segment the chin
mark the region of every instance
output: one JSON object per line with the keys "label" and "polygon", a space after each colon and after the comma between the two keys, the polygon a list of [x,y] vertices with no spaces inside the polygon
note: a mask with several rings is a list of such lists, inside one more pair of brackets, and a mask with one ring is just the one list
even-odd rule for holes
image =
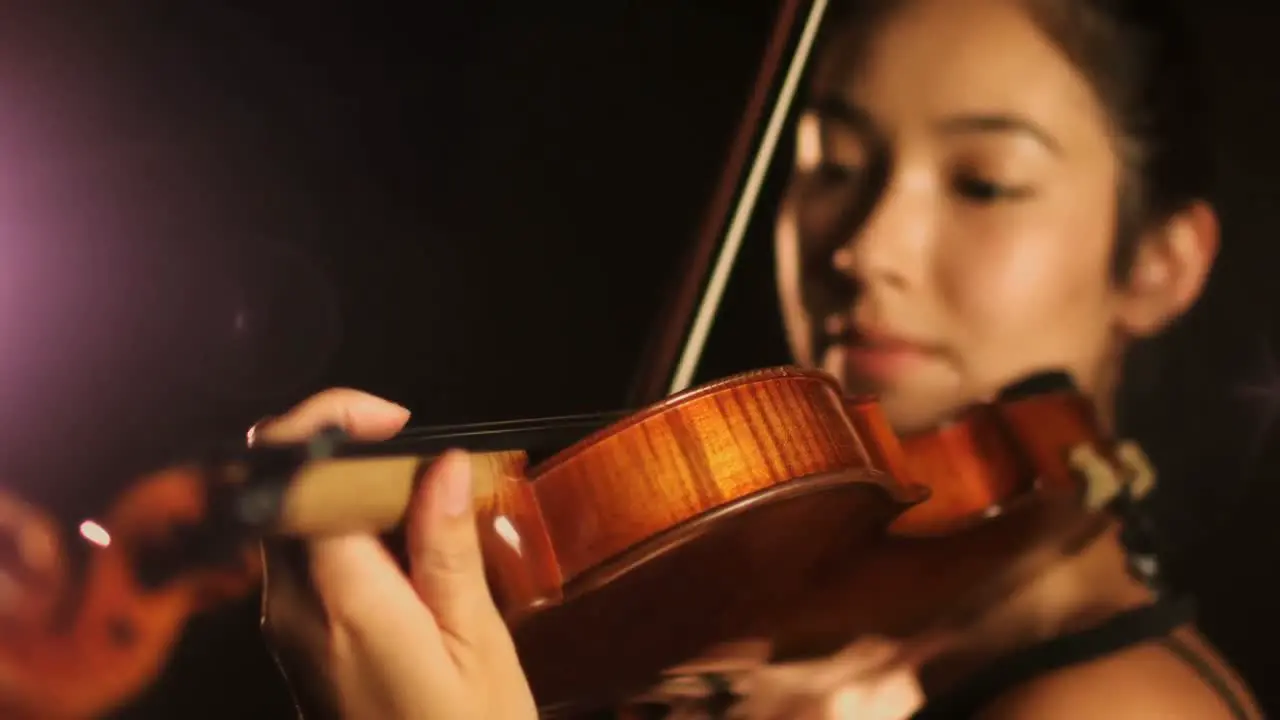
{"label": "chin", "polygon": [[941,378],[925,369],[911,377],[899,378],[894,381],[863,375],[848,364],[842,347],[835,346],[828,349],[817,367],[833,376],[848,396],[873,396],[877,398],[894,430],[902,435],[930,430],[945,422],[954,413],[956,405],[945,400],[954,394],[954,388],[945,384]]}
{"label": "chin", "polygon": [[935,429],[946,422],[950,414],[940,408],[912,401],[912,399],[900,397],[894,393],[880,394],[880,403],[887,419],[895,432],[901,435],[910,435]]}
{"label": "chin", "polygon": [[948,422],[966,403],[953,401],[952,393],[935,385],[925,384],[915,385],[878,383],[872,379],[861,378],[848,372],[842,386],[849,395],[871,395],[876,397],[884,412],[886,418],[897,433],[906,435],[932,430]]}

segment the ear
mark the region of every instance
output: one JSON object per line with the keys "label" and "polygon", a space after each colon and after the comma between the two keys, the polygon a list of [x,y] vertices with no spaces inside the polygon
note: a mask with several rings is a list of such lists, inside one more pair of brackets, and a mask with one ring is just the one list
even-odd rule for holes
{"label": "ear", "polygon": [[1160,228],[1147,234],[1141,239],[1120,304],[1119,321],[1123,330],[1132,337],[1143,338],[1157,334],[1187,311],[1201,295],[1219,248],[1219,226],[1216,214],[1208,203],[1197,201],[1174,215]]}

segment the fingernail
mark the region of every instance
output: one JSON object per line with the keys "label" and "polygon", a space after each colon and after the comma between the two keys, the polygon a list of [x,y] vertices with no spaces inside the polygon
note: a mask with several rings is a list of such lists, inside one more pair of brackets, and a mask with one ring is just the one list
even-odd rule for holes
{"label": "fingernail", "polygon": [[409,410],[403,406],[385,399],[370,396],[364,399],[364,405],[363,409],[369,412],[380,414],[393,415],[401,415],[408,414]]}
{"label": "fingernail", "polygon": [[459,517],[467,513],[473,500],[471,462],[469,456],[464,452],[452,451],[442,458],[439,479],[442,485],[440,497],[442,508],[446,516],[453,518]]}
{"label": "fingernail", "polygon": [[250,427],[246,434],[246,445],[252,448],[257,444],[261,430],[270,422],[275,419],[273,416],[268,416],[261,419]]}
{"label": "fingernail", "polygon": [[357,414],[373,421],[404,422],[411,413],[408,409],[396,403],[376,397],[369,396],[361,399],[356,410]]}

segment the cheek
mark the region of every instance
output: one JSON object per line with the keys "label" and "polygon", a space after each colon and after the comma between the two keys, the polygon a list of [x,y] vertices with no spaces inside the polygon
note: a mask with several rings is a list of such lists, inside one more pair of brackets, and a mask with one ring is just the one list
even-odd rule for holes
{"label": "cheek", "polygon": [[794,359],[802,365],[813,365],[811,319],[805,310],[801,294],[802,281],[802,261],[796,215],[791,202],[784,201],[775,227],[776,285],[789,346]]}
{"label": "cheek", "polygon": [[1015,378],[1009,376],[1045,369],[1047,364],[1077,369],[1083,355],[1091,350],[1104,323],[1107,292],[1106,271],[1110,254],[1109,229],[1087,218],[1082,221],[1050,212],[1028,210],[1008,213],[986,227],[971,242],[953,243],[944,262],[939,264],[939,282],[957,350],[971,375],[986,382],[1007,382]]}

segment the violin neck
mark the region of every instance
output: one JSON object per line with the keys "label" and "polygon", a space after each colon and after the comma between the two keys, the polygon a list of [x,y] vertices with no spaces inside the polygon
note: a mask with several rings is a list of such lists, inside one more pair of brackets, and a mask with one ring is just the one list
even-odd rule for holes
{"label": "violin neck", "polygon": [[234,522],[254,533],[296,536],[388,531],[400,524],[417,484],[431,463],[449,449],[463,449],[472,454],[473,484],[481,493],[504,477],[519,473],[630,413],[622,411],[461,425],[409,428],[387,441],[375,443],[350,443],[336,430],[320,434],[312,444],[253,448],[243,461],[234,463],[236,474],[246,480],[231,488]]}
{"label": "violin neck", "polygon": [[[308,464],[300,469],[287,483],[258,485],[249,489],[244,498],[252,498],[251,504],[258,508],[271,508],[268,513],[260,513],[252,526],[260,534],[307,537],[363,532],[385,533],[401,525],[417,486],[436,456],[399,455],[337,458]],[[473,484],[478,495],[490,495],[490,489],[503,480],[520,478],[528,460],[521,450],[471,453]]]}
{"label": "violin neck", "polygon": [[534,461],[565,448],[594,432],[628,416],[632,411],[619,411],[458,425],[408,428],[389,440],[377,443],[351,443],[338,447],[338,457],[398,455],[437,456],[453,448],[477,453],[522,450]]}

